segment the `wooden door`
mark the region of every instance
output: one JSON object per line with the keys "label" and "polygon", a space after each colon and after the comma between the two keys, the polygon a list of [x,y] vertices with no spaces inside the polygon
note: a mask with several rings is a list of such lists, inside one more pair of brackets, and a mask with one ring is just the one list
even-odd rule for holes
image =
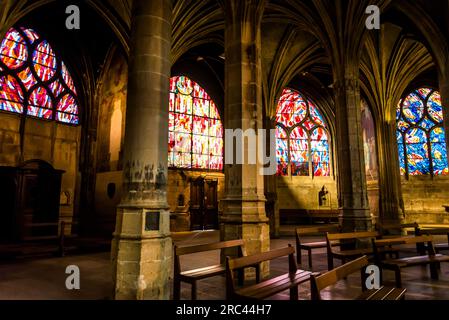
{"label": "wooden door", "polygon": [[218,206],[217,191],[218,181],[214,180],[206,180],[204,186],[204,201],[205,209],[204,222],[203,220],[204,225],[204,229],[218,229]]}
{"label": "wooden door", "polygon": [[203,230],[203,215],[204,183],[204,179],[198,178],[198,179],[191,181],[190,192],[190,220],[191,230]]}
{"label": "wooden door", "polygon": [[201,177],[191,181],[190,213],[191,230],[195,230],[218,229],[218,207],[217,190],[218,182],[215,180],[206,180]]}
{"label": "wooden door", "polygon": [[58,235],[60,191],[61,187],[62,171],[53,169],[51,165],[45,162],[38,160],[26,162],[20,169],[20,177],[19,192],[17,196],[18,204],[18,210],[16,223],[20,228],[20,237],[23,239],[31,237],[35,237],[51,235]]}
{"label": "wooden door", "polygon": [[16,216],[16,203],[17,181],[17,169],[13,167],[0,167],[0,202],[1,206],[0,213],[0,243],[5,242],[14,242],[18,237],[17,233]]}

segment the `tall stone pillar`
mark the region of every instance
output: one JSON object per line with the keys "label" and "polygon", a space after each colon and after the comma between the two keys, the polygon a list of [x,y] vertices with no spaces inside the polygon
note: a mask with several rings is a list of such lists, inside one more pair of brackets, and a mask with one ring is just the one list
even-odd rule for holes
{"label": "tall stone pillar", "polygon": [[167,174],[167,157],[169,79],[171,64],[170,60],[172,0],[134,0],[131,33],[131,52],[130,56],[124,154],[123,191],[121,202],[117,210],[117,219],[113,245],[113,268],[115,280],[115,299],[169,299],[169,277],[172,267],[172,243],[169,231],[169,214],[166,194]]}
{"label": "tall stone pillar", "polygon": [[396,122],[394,118],[390,120],[381,120],[377,125],[377,145],[379,164],[379,193],[380,222],[384,224],[396,223],[400,223],[404,220],[403,211],[403,206],[401,186],[401,181],[399,165],[399,159],[397,146],[396,127]]}
{"label": "tall stone pillar", "polygon": [[[274,173],[273,175],[266,175],[264,178],[264,183],[266,202],[265,209],[266,207],[266,213],[269,220],[270,230],[270,237],[275,238],[279,237],[280,225],[280,221],[279,208],[277,196],[277,177]],[[275,121],[267,117],[265,119],[265,129],[270,130],[275,130]],[[267,150],[270,150],[270,139],[266,139],[266,146]]]}
{"label": "tall stone pillar", "polygon": [[[225,32],[225,129],[240,129],[244,131],[248,129],[258,130],[263,128],[262,105],[261,40],[260,27],[265,1],[261,0],[225,0],[226,27]],[[256,152],[245,144],[244,151],[246,159],[243,164],[225,164],[225,196],[221,204],[223,211],[221,219],[221,236],[222,240],[241,238],[245,240],[246,249],[248,254],[268,251],[270,245],[268,220],[265,211],[264,177],[259,171],[261,164],[248,164],[247,152]],[[268,263],[264,263],[261,270],[263,275],[268,273]],[[237,143],[234,143],[233,150],[234,155],[242,150],[236,148]],[[229,154],[225,154],[226,162],[229,162]]]}
{"label": "tall stone pillar", "polygon": [[359,85],[358,72],[346,70],[343,76],[334,83],[336,111],[336,137],[338,172],[340,219],[344,231],[361,230],[368,230],[372,228],[372,222],[369,210],[364,160],[364,152],[362,136],[360,104],[360,89]]}

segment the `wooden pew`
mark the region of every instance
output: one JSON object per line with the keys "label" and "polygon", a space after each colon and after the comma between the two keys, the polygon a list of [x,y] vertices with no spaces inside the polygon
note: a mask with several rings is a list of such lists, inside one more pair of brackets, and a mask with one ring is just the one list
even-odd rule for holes
{"label": "wooden pew", "polygon": [[174,285],[173,296],[174,300],[180,300],[181,282],[186,282],[191,284],[191,300],[197,300],[197,281],[203,279],[219,275],[225,274],[226,270],[225,264],[219,264],[205,267],[182,271],[180,260],[180,256],[190,254],[215,250],[219,250],[238,247],[238,256],[243,256],[245,252],[244,247],[244,240],[238,239],[239,240],[222,241],[213,243],[190,246],[179,247],[175,245],[174,248]]}
{"label": "wooden pew", "polygon": [[22,240],[10,243],[4,243],[0,244],[0,257],[5,257],[10,258],[15,257],[26,256],[57,255],[59,251],[59,240],[58,229],[59,225],[58,222],[40,223],[32,222],[24,225],[25,234],[22,238]]}
{"label": "wooden pew", "polygon": [[[84,236],[80,234],[79,225],[78,221],[61,221],[61,231],[59,241],[59,254],[62,258],[68,252],[74,251],[83,252],[89,252],[110,251],[111,249],[112,235],[104,235]],[[66,228],[66,226],[70,226],[71,233],[67,234],[63,232]]]}
{"label": "wooden pew", "polygon": [[[396,286],[398,287],[402,287],[401,274],[401,269],[406,267],[417,266],[419,265],[424,266],[429,265],[431,276],[431,278],[437,280],[438,278],[438,267],[440,262],[449,262],[449,256],[440,254],[436,254],[433,245],[433,237],[428,235],[423,236],[403,237],[388,239],[373,239],[373,248],[375,259],[375,263],[382,269],[391,270],[395,272]],[[421,255],[394,259],[386,259],[379,249],[390,247],[411,244],[417,244],[419,243],[426,243],[425,249],[429,252],[425,255]]]}
{"label": "wooden pew", "polygon": [[[326,235],[328,262],[328,270],[332,270],[334,267],[334,259],[340,259],[342,264],[344,264],[349,261],[364,255],[371,255],[373,252],[372,246],[370,244],[371,238],[376,238],[380,236],[378,232],[353,232],[351,233],[327,233]],[[358,240],[363,239],[369,241],[365,247],[358,247]]]}
{"label": "wooden pew", "polygon": [[[233,259],[227,256],[226,263],[226,295],[228,300],[239,299],[258,300],[268,298],[286,290],[290,290],[290,300],[298,300],[298,285],[310,280],[312,272],[298,269],[294,256],[295,250],[289,243],[288,247],[283,248],[239,258]],[[249,285],[238,288],[235,287],[234,271],[249,267],[284,256],[288,256],[289,272],[279,276],[265,280],[260,283],[260,274],[256,272],[256,284]]]}
{"label": "wooden pew", "polygon": [[[413,229],[413,233],[416,237],[421,234],[419,224],[415,222],[411,223],[404,223],[388,224],[384,224],[376,223],[375,228],[380,234],[382,239],[393,238],[402,237],[400,236],[408,235],[408,229]],[[399,252],[414,253],[424,254],[425,250],[422,244],[416,244],[416,249],[410,248],[402,248],[398,249],[398,255]]]}
{"label": "wooden pew", "polygon": [[415,235],[418,235],[419,230],[419,226],[418,223],[414,222],[412,223],[388,224],[386,224],[376,223],[375,227],[376,229],[380,234],[383,238],[388,237],[395,237],[403,235],[404,231],[408,231],[405,229],[413,229]]}
{"label": "wooden pew", "polygon": [[[326,288],[337,283],[337,282],[358,271],[360,271],[361,275],[362,288],[365,288],[365,267],[369,264],[368,257],[365,255],[336,268],[321,275],[316,276],[312,274],[311,283],[311,296],[312,300],[321,300],[322,298],[320,292],[321,291]],[[405,299],[405,295],[406,289],[386,287],[383,286],[378,289],[367,290],[357,297],[356,300],[396,300]]]}
{"label": "wooden pew", "polygon": [[306,209],[306,213],[309,218],[311,224],[321,222],[328,223],[338,223],[339,215],[339,210],[337,209],[332,210],[330,209],[322,209],[318,210],[314,209]]}
{"label": "wooden pew", "polygon": [[[302,257],[301,250],[306,250],[308,253],[308,260],[309,268],[312,269],[312,249],[327,248],[327,243],[325,239],[325,234],[328,232],[336,233],[334,232],[340,232],[340,225],[330,225],[328,226],[304,227],[296,228],[295,232],[296,236],[296,241],[297,263],[302,266]],[[323,236],[323,241],[311,242],[304,242],[300,240],[302,236],[310,235],[313,234],[318,234]]]}
{"label": "wooden pew", "polygon": [[449,250],[449,227],[420,227],[418,230],[418,234],[423,235],[446,235],[447,237],[447,242],[441,243],[434,243],[434,247],[436,252],[438,253],[442,251],[446,251]]}

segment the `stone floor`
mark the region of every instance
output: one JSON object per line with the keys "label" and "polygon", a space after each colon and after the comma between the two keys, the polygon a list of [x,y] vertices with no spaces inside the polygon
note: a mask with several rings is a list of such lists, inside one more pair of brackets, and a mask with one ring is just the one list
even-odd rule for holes
{"label": "stone floor", "polygon": [[[110,299],[112,290],[112,279],[109,253],[96,253],[94,254],[75,255],[59,258],[20,259],[13,261],[6,261],[0,262],[0,300],[31,299]],[[440,274],[440,281],[430,279],[428,269],[420,267],[405,268],[402,273],[404,285],[407,289],[406,298],[410,300],[449,300],[449,264],[442,264]],[[360,274],[355,274],[322,292],[323,299],[333,299],[337,300],[350,299],[360,293]],[[219,276],[200,281],[198,287],[198,299],[205,300],[219,300],[225,298],[225,284],[224,277]],[[217,231],[203,231],[173,234],[174,242],[181,245],[197,244],[217,241],[219,236]],[[181,263],[186,268],[193,268],[210,264],[216,264],[219,260],[219,252],[214,251],[206,253],[193,254],[182,258]],[[81,290],[66,290],[65,281],[67,276],[65,272],[67,265],[76,265],[80,268],[81,280]],[[314,271],[321,271],[326,270],[327,266],[325,250],[317,250],[313,257]],[[273,276],[288,271],[288,266],[286,257],[271,262],[271,272]],[[271,248],[280,248],[290,243],[294,246],[294,238],[290,236],[284,236],[279,239],[271,239]],[[300,300],[310,300],[310,289],[308,283],[300,286]],[[181,299],[190,299],[190,285],[182,283]],[[392,272],[384,271],[384,278],[387,283],[393,285],[394,276]],[[288,298],[288,292],[281,294],[276,298]]]}

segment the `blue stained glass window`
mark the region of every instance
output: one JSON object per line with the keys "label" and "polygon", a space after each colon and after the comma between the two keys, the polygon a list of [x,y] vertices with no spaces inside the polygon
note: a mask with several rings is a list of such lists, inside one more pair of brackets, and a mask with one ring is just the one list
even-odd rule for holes
{"label": "blue stained glass window", "polygon": [[440,93],[436,91],[428,88],[422,88],[416,90],[400,101],[396,112],[397,118],[397,138],[400,170],[402,175],[425,175],[429,174],[436,175],[445,175],[449,174],[447,158],[447,152],[443,122],[443,116]]}

